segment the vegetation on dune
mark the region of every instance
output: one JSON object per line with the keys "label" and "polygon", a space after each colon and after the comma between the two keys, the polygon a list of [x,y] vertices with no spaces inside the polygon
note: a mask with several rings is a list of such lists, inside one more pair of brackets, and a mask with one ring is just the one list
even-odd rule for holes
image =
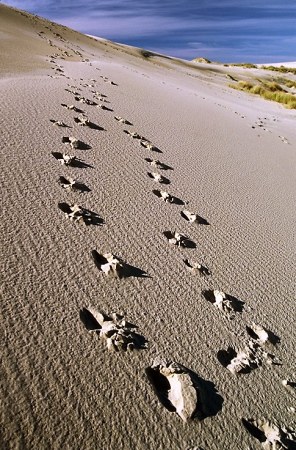
{"label": "vegetation on dune", "polygon": [[278,67],[272,66],[262,66],[261,68],[265,70],[275,71],[283,73],[291,73],[295,75],[296,75],[296,68],[290,68],[282,66]]}
{"label": "vegetation on dune", "polygon": [[283,104],[290,109],[296,109],[296,98],[293,94],[289,93],[282,88],[279,84],[273,81],[271,82],[261,82],[261,84],[254,84],[250,82],[246,81],[240,81],[236,84],[229,84],[230,87],[235,89],[251,93],[257,95],[259,95],[265,99],[277,102]]}
{"label": "vegetation on dune", "polygon": [[241,67],[250,69],[254,69],[258,68],[257,65],[250,63],[234,63],[229,65],[232,65],[230,66]]}
{"label": "vegetation on dune", "polygon": [[296,88],[296,81],[288,79],[282,78],[277,79],[278,83],[283,84],[289,88]]}

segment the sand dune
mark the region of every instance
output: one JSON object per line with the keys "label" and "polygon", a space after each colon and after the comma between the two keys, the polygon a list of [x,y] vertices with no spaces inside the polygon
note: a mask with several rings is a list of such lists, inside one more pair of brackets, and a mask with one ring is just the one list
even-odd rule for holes
{"label": "sand dune", "polygon": [[[195,64],[106,41],[99,41],[30,14],[0,5],[1,41],[1,154],[2,210],[1,231],[2,269],[0,324],[2,348],[0,449],[145,449],[154,450],[295,448],[295,322],[295,180],[296,146],[295,111],[229,87],[228,75],[246,78],[245,68]],[[247,76],[271,78],[275,74],[257,69]]]}

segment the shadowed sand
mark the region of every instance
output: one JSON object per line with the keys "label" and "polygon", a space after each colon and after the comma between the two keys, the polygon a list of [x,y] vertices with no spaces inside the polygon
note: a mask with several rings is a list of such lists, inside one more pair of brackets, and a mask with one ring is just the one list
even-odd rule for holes
{"label": "shadowed sand", "polygon": [[[96,40],[68,28],[1,4],[0,9],[1,176],[2,193],[1,246],[2,256],[0,326],[1,351],[0,448],[6,450],[22,449],[185,450],[196,448],[211,450],[261,449],[267,438],[267,424],[277,424],[273,430],[285,445],[292,438],[279,435],[295,427],[295,258],[295,193],[296,140],[295,113],[279,105],[229,87],[229,75],[236,79],[273,79],[275,72],[214,64],[192,63],[104,40]],[[279,74],[295,81],[294,74]],[[107,311],[102,319],[99,311]]]}

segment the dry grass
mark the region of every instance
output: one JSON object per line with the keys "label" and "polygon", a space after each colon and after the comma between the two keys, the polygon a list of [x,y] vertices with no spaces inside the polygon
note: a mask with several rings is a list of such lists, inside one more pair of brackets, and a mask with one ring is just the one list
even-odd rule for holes
{"label": "dry grass", "polygon": [[275,71],[283,73],[291,73],[296,75],[296,68],[290,68],[282,66],[278,67],[272,66],[262,66],[262,69],[268,70]]}
{"label": "dry grass", "polygon": [[250,63],[234,63],[229,65],[232,65],[230,66],[241,67],[251,69],[257,68],[257,65]]}
{"label": "dry grass", "polygon": [[295,88],[296,90],[296,81],[295,81],[288,79],[279,79],[278,82],[282,84],[283,84],[289,88]]}
{"label": "dry grass", "polygon": [[240,81],[236,84],[230,84],[229,86],[235,89],[252,93],[252,94],[259,95],[265,99],[273,101],[280,103],[284,105],[290,109],[296,109],[296,97],[293,95],[285,91],[278,83],[274,82],[262,82],[262,84],[254,84],[250,82],[246,81]]}

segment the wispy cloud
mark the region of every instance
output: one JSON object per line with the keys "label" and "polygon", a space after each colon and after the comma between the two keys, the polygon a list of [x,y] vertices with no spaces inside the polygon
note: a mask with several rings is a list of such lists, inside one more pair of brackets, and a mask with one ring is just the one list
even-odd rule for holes
{"label": "wispy cloud", "polygon": [[79,31],[132,45],[146,48],[175,56],[191,59],[196,56],[205,56],[211,59],[226,61],[245,60],[259,61],[263,58],[270,60],[277,59],[280,55],[289,60],[295,59],[293,48],[295,41],[296,17],[296,0],[248,0],[247,4],[238,0],[200,0],[196,2],[189,0],[148,0],[144,2],[140,0],[76,0],[73,4],[73,0],[5,0],[5,3],[43,16],[73,28]]}

